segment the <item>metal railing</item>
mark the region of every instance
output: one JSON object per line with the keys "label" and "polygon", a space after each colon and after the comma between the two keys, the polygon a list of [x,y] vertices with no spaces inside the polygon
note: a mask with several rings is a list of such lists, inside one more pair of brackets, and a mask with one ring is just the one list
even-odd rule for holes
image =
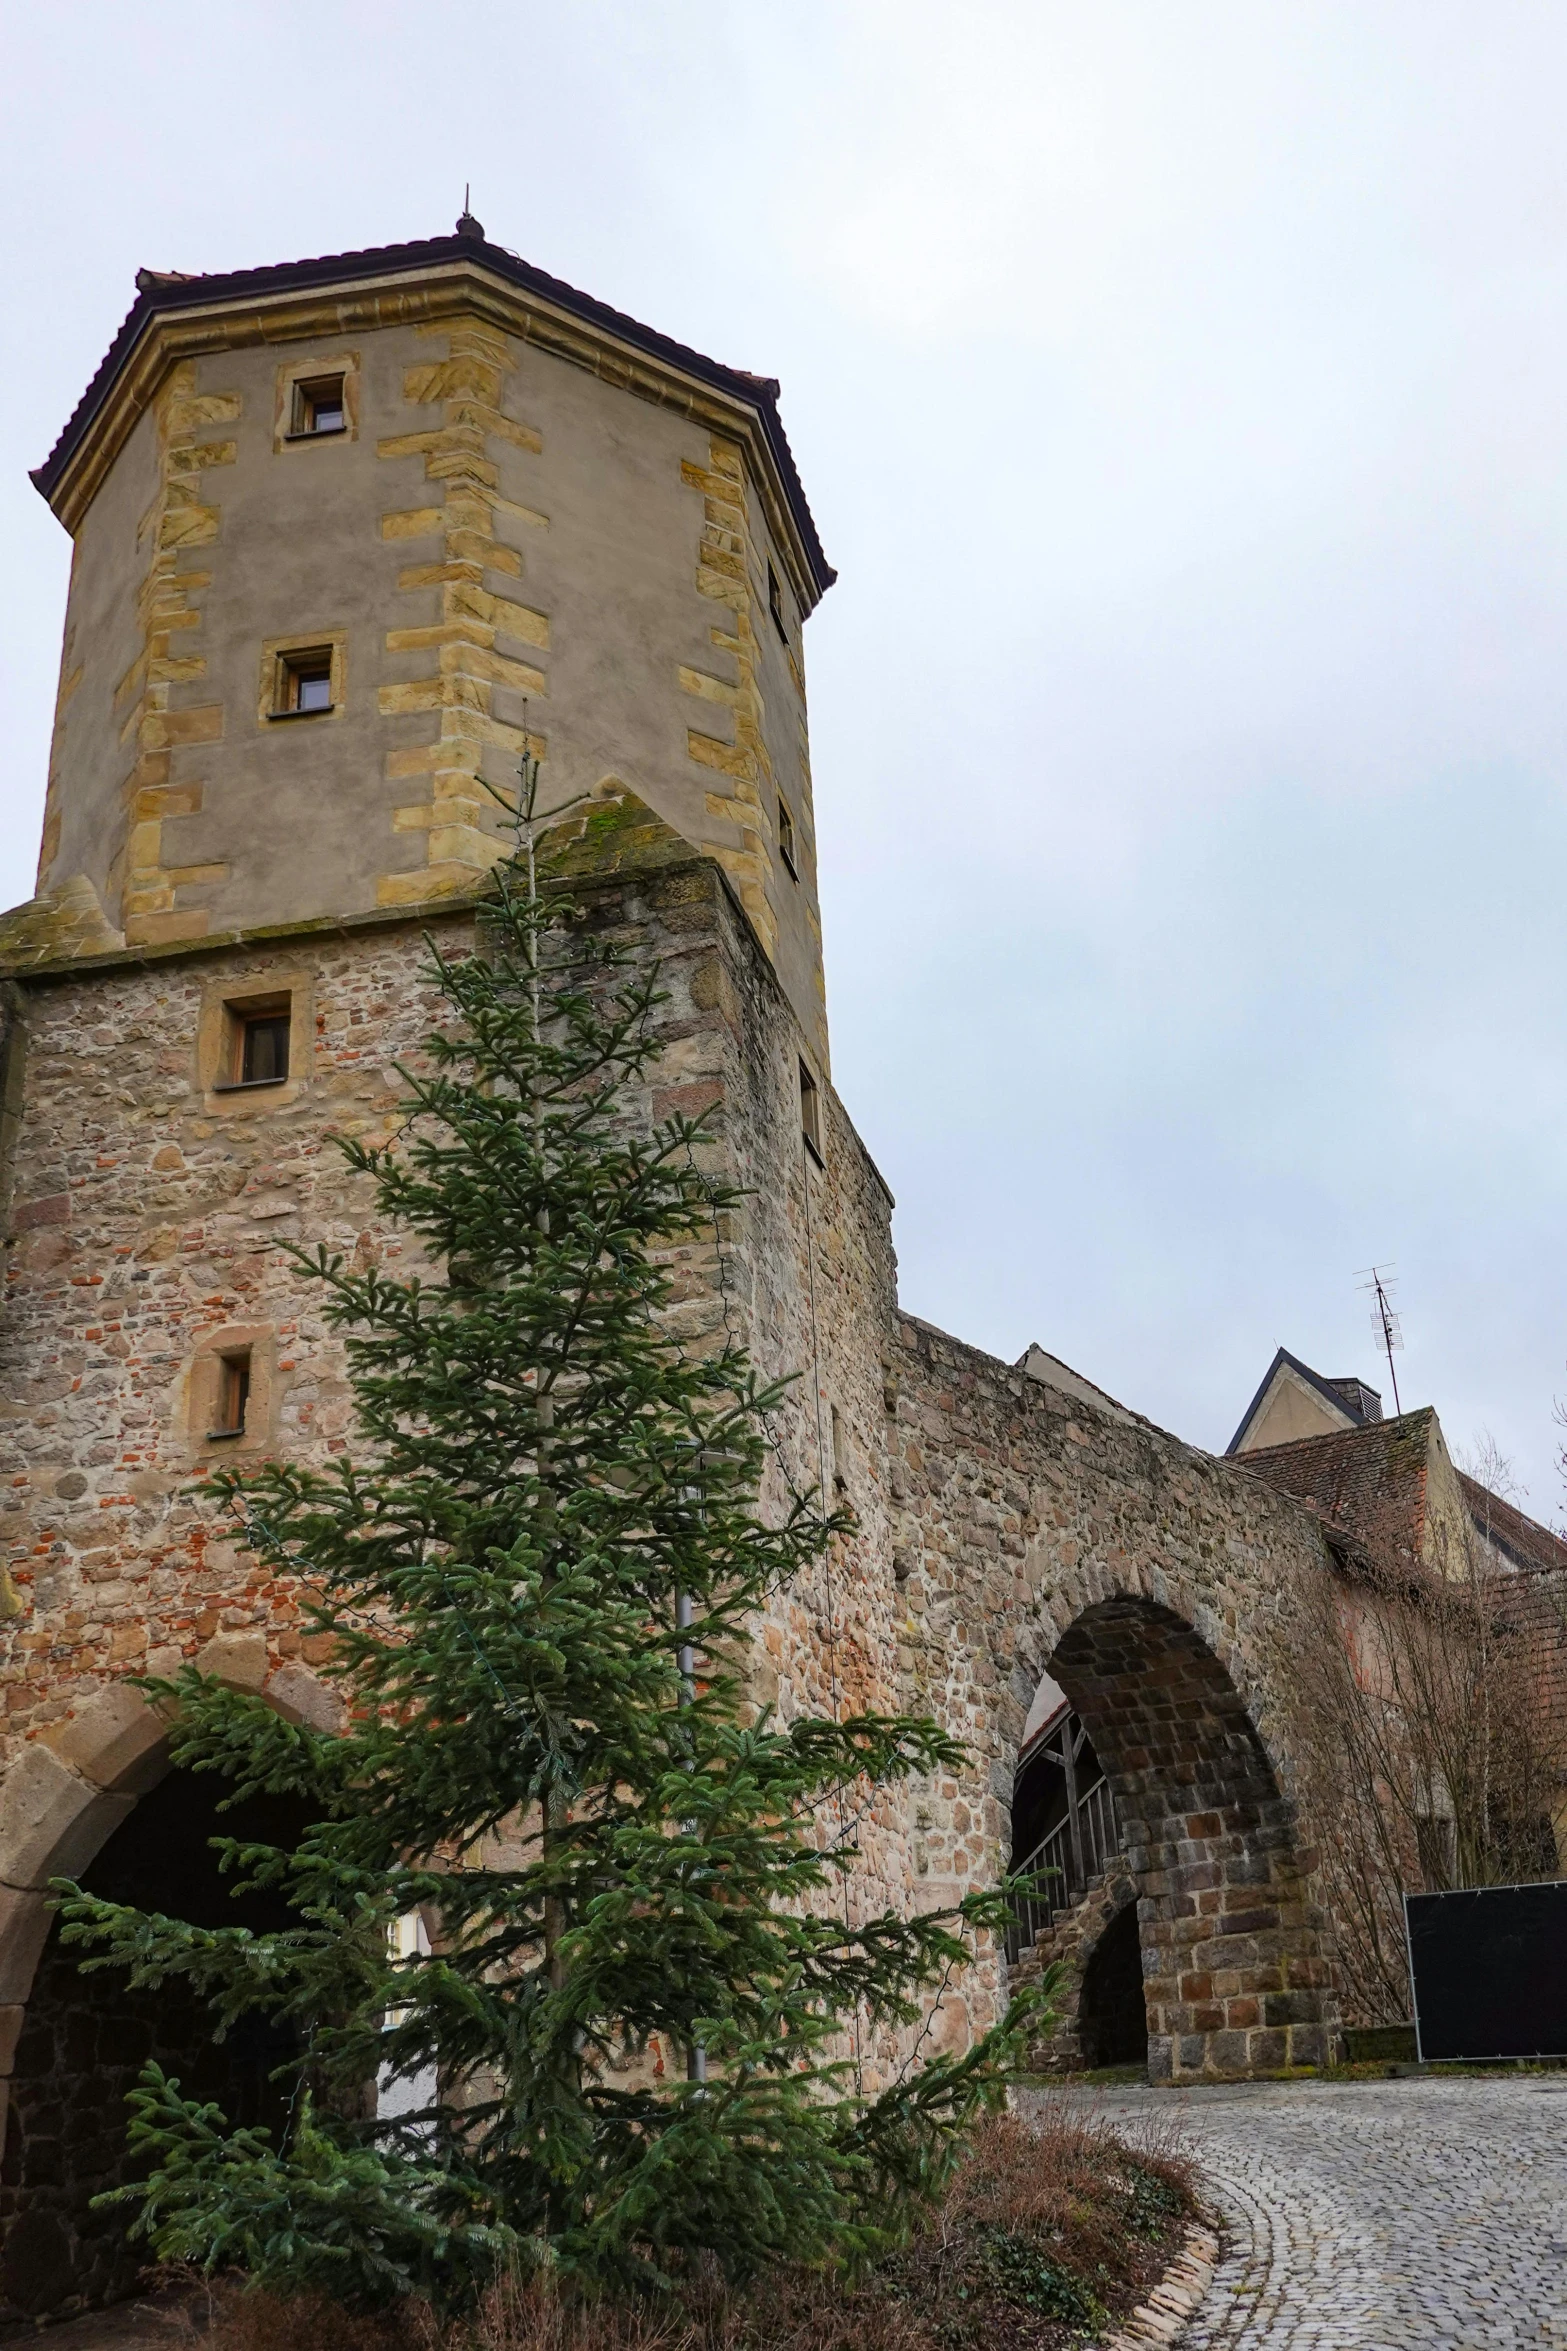
{"label": "metal railing", "polygon": [[1077,1794],[1076,1808],[1079,1837],[1073,1840],[1071,1812],[1014,1870],[1013,1874],[1042,1879],[1038,1891],[1014,1899],[1014,1923],[1006,1938],[1006,1957],[1011,1964],[1062,1914],[1074,1907],[1120,1849],[1120,1833],[1109,1779],[1102,1776]]}

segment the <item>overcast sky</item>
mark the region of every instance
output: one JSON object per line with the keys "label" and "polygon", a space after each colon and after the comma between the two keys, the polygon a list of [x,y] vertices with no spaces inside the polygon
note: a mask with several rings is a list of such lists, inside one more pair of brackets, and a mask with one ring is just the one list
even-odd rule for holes
{"label": "overcast sky", "polygon": [[447,231],[467,181],[491,237],[721,360],[782,376],[787,423],[838,582],[807,631],[835,1079],[895,1194],[905,1304],[1009,1359],[1035,1339],[1182,1436],[1221,1449],[1277,1345],[1383,1386],[1356,1271],[1397,1262],[1404,1404],[1435,1402],[1455,1448],[1490,1428],[1542,1517],[1560,1513],[1552,1400],[1567,1392],[1567,923],[1567,7],[1518,0],[979,5],[976,0],[512,5],[5,4],[4,196],[2,904],[31,893],[68,546],[28,483],[130,304],[137,265],[218,271]]}

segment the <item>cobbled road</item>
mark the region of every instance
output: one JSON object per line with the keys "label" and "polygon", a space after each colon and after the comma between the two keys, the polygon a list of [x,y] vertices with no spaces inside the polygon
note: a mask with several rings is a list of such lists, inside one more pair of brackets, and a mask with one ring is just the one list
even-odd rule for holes
{"label": "cobbled road", "polygon": [[1567,2347],[1567,2075],[1245,2085],[1190,2090],[1070,2089],[1064,2095],[1092,2106],[1119,2127],[1174,2125],[1205,2172],[1208,2195],[1224,2221],[1224,2248],[1211,2288],[1179,2343],[1189,2351],[1481,2351],[1481,2347]]}

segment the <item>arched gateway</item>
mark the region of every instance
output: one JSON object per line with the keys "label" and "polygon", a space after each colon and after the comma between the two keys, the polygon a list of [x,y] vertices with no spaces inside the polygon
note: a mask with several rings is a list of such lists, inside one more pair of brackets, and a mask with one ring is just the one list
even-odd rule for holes
{"label": "arched gateway", "polygon": [[[949,1806],[933,1805],[924,1858],[929,1878],[964,1883],[1025,1858],[1013,1835],[1013,1791],[1034,1700],[1044,1678],[1055,1682],[1111,1790],[1120,1853],[1092,1852],[1064,1913],[1015,1939],[1009,1958],[1024,1973],[1060,1949],[1070,1965],[1066,2044],[1082,2060],[1080,1984],[1131,1883],[1141,1952],[1149,2069],[1153,2079],[1241,2076],[1330,2059],[1339,2030],[1331,1933],[1316,1882],[1318,1851],[1297,1780],[1291,1655],[1331,1566],[1319,1524],[1241,1468],[1197,1452],[1079,1382],[1004,1365],[904,1317],[891,1470],[903,1504],[904,1581],[914,1687],[970,1746],[976,1771]],[[1016,1824],[1025,1844],[1050,1823],[1036,1808]],[[1084,1844],[1105,1844],[1099,1816],[1083,1823]],[[1072,1869],[1063,1833],[1059,1867]]]}
{"label": "arched gateway", "polygon": [[[45,1893],[53,1878],[72,1875],[103,1896],[214,1925],[280,1926],[292,1917],[274,1897],[235,1902],[209,1845],[215,1835],[289,1843],[305,1823],[296,1806],[260,1798],[234,1814],[217,1813],[222,1784],[171,1767],[165,1725],[137,1691],[122,1683],[100,1690],[49,1742],[31,1744],[0,1786],[0,2023],[4,2038],[5,2135],[0,2170],[0,2324],[60,2314],[133,2291],[147,2249],[126,2241],[126,2214],[93,2209],[94,2197],[129,2177],[124,2099],[148,2057],[156,2057],[194,2095],[215,2098],[236,2120],[276,2121],[270,2071],[279,2053],[267,2026],[241,2027],[216,2044],[205,2006],[178,1982],[133,1994],[118,1975],[83,1974],[61,1938]],[[326,1728],[339,1720],[337,1699],[308,1668],[295,1663],[269,1673],[263,1640],[221,1636],[208,1645],[201,1662],[233,1686],[258,1690],[281,1714]]]}
{"label": "arched gateway", "polygon": [[1302,1860],[1294,1809],[1281,1794],[1273,1766],[1231,1676],[1214,1652],[1174,1610],[1128,1593],[1095,1603],[1073,1621],[1052,1655],[1051,1672],[1087,1724],[1114,1794],[1126,1867],[1136,1887],[1150,2075],[1253,2072],[1323,2060],[1323,1992],[1329,1981],[1320,1914],[1310,1897],[1310,1852]]}

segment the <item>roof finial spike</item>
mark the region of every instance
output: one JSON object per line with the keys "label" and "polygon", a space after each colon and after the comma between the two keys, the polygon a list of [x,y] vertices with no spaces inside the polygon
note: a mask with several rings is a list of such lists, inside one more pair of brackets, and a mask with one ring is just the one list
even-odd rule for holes
{"label": "roof finial spike", "polygon": [[469,183],[465,183],[463,210],[456,224],[457,236],[483,241],[485,232],[482,224],[473,215],[470,207],[471,189]]}

